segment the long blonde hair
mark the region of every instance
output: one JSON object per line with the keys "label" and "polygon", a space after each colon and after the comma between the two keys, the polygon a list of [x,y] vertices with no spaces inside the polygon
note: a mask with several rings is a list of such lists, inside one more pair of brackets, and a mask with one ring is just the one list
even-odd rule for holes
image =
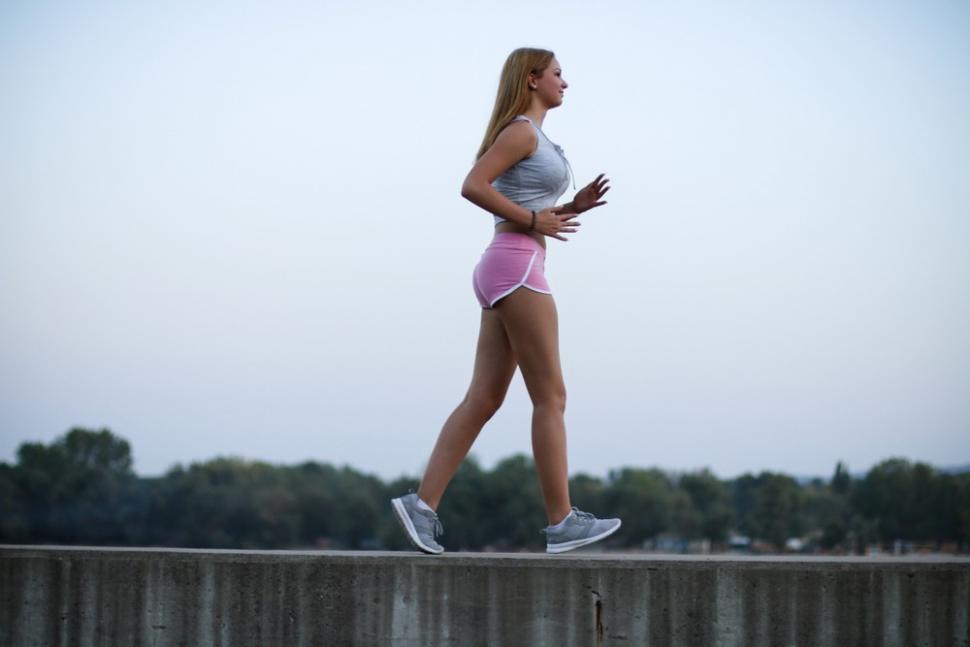
{"label": "long blonde hair", "polygon": [[513,118],[529,108],[531,101],[527,78],[530,73],[540,77],[555,55],[552,51],[535,48],[520,48],[513,51],[506,60],[501,73],[495,104],[481,145],[476,156],[476,160],[480,158],[494,142],[501,130],[511,122]]}

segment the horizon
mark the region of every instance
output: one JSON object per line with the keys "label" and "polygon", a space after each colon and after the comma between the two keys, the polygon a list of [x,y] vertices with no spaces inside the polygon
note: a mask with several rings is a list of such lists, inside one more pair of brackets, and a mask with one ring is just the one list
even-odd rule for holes
{"label": "horizon", "polygon": [[[570,470],[569,479],[582,475],[608,481],[610,472],[619,472],[626,469],[639,470],[658,470],[670,476],[707,471],[722,481],[731,481],[746,475],[756,476],[764,472],[779,474],[791,477],[801,486],[819,478],[826,483],[830,482],[839,462],[843,463],[849,476],[854,479],[864,478],[867,473],[876,466],[890,460],[903,460],[912,465],[927,464],[937,473],[958,474],[970,472],[970,463],[936,464],[895,455],[882,458],[862,470],[854,469],[843,460],[837,459],[828,474],[816,474],[794,473],[769,468],[743,471],[730,476],[720,474],[708,466],[686,469],[669,468],[659,465],[637,465],[627,464],[610,467],[602,474],[581,470]],[[140,473],[133,468],[135,477],[149,479],[162,478],[175,469],[186,469],[220,460],[237,461],[244,464],[262,464],[277,468],[291,468],[310,463],[328,465],[337,469],[347,468],[366,476],[379,478],[384,483],[403,478],[421,478],[420,474],[399,474],[391,476],[379,474],[375,471],[340,461],[330,461],[313,457],[289,462],[280,462],[231,454],[218,454],[210,457],[175,462],[161,472],[150,474]],[[523,456],[535,465],[532,455],[524,451],[518,451],[497,459],[489,466],[476,455],[473,448],[466,457],[466,461],[474,461],[484,473],[494,471],[501,462]],[[116,438],[129,443],[133,465],[135,461],[136,450],[132,442],[109,428],[105,428]],[[17,465],[16,455],[13,461],[0,460],[0,464]],[[98,432],[105,429],[88,430]],[[24,441],[25,443],[42,441]],[[55,442],[63,436],[51,441]]]}

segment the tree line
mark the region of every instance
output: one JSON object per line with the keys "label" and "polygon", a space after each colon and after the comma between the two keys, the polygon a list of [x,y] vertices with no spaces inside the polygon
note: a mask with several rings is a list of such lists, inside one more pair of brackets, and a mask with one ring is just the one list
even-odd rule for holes
{"label": "tree line", "polygon": [[[355,469],[311,461],[288,466],[223,457],[184,466],[177,464],[160,477],[138,477],[133,471],[130,443],[106,429],[73,428],[51,443],[21,443],[15,464],[0,463],[0,542],[259,549],[310,548],[411,550],[390,512],[389,499],[418,487],[418,478],[403,477],[387,483]],[[818,478],[801,484],[789,475],[766,471],[721,481],[707,469],[681,473],[629,467],[610,471],[606,480],[580,473],[569,479],[573,504],[602,516],[621,516],[625,525],[609,545],[618,549],[638,549],[663,536],[681,541],[710,540],[714,552],[726,549],[732,536],[749,536],[762,550],[783,551],[789,538],[800,538],[807,552],[861,553],[875,543],[888,550],[898,541],[970,552],[970,472],[949,475],[923,463],[892,457],[873,466],[864,477],[852,477],[840,461],[829,480]],[[519,453],[501,461],[487,471],[470,455],[457,472],[438,511],[445,528],[444,541],[449,550],[543,550],[546,519],[533,459]]]}

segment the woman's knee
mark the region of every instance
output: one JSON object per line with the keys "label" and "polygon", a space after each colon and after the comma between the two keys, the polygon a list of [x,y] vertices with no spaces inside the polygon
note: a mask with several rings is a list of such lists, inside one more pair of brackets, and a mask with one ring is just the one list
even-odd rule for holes
{"label": "woman's knee", "polygon": [[564,386],[560,385],[544,389],[534,394],[530,394],[534,408],[544,408],[554,410],[564,414],[566,405],[566,391]]}

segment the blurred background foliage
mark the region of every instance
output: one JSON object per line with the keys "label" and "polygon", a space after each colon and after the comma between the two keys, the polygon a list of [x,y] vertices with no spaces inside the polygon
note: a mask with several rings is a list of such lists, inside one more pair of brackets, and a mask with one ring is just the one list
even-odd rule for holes
{"label": "blurred background foliage", "polygon": [[[400,478],[388,483],[354,469],[311,461],[289,466],[223,457],[189,465],[175,465],[161,477],[143,478],[133,473],[130,443],[108,430],[72,429],[50,444],[22,443],[15,464],[0,463],[0,543],[30,543],[245,548],[411,549],[390,512],[389,499],[418,487],[418,478]],[[790,538],[799,538],[798,550],[809,552],[861,553],[876,543],[889,550],[900,542],[970,552],[970,472],[944,473],[926,464],[892,457],[873,466],[863,477],[853,477],[840,461],[829,480],[815,478],[801,482],[785,474],[764,471],[723,481],[707,470],[674,474],[657,468],[626,467],[610,471],[606,480],[580,473],[570,479],[573,505],[602,517],[620,516],[625,524],[609,547],[626,550],[660,546],[657,539],[667,537],[675,547],[706,539],[713,553],[732,547],[731,538],[746,537],[763,551],[791,550]],[[437,511],[446,529],[442,540],[449,550],[542,550],[545,515],[533,459],[521,454],[502,459],[491,471],[483,470],[472,454],[464,461]]]}

